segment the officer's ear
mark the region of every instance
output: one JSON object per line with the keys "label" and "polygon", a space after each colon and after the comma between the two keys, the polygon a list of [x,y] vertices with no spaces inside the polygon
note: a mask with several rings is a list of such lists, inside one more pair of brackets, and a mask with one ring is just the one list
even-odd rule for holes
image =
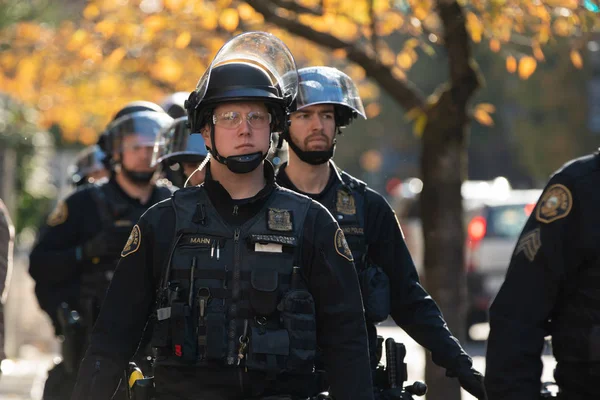
{"label": "officer's ear", "polygon": [[208,145],[211,143],[210,134],[210,127],[208,123],[201,128],[200,132],[206,144]]}

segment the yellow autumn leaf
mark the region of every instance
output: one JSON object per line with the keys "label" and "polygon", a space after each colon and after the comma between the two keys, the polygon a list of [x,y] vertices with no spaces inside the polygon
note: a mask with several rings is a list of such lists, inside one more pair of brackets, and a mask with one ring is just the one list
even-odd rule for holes
{"label": "yellow autumn leaf", "polygon": [[157,60],[157,62],[151,70],[151,75],[157,79],[167,82],[172,83],[177,82],[181,77],[183,73],[183,66],[175,60],[170,57],[162,57]]}
{"label": "yellow autumn leaf", "polygon": [[252,18],[253,18],[256,13],[254,9],[249,5],[245,3],[243,3],[238,6],[238,11],[239,17],[243,20],[248,20]]}
{"label": "yellow autumn leaf", "polygon": [[376,103],[370,103],[365,109],[365,113],[366,111],[367,118],[371,119],[376,117],[380,114],[381,110],[381,107]]}
{"label": "yellow autumn leaf", "polygon": [[167,20],[166,19],[163,15],[158,14],[154,14],[149,16],[144,19],[143,24],[147,29],[153,32],[157,32],[163,30],[167,24]]}
{"label": "yellow autumn leaf", "polygon": [[479,43],[481,41],[483,32],[483,26],[477,15],[472,12],[467,12],[467,18],[466,25],[472,39],[475,43]]}
{"label": "yellow autumn leaf", "polygon": [[238,13],[236,9],[229,8],[224,10],[219,17],[219,25],[228,31],[232,32],[238,27],[239,21],[239,17]]}
{"label": "yellow autumn leaf", "polygon": [[496,107],[492,104],[488,103],[480,103],[475,106],[476,111],[477,110],[479,109],[483,110],[488,113],[493,113],[496,111]]}
{"label": "yellow autumn leaf", "polygon": [[104,20],[99,22],[98,22],[95,26],[94,30],[99,33],[100,33],[106,38],[111,38],[114,33],[116,29],[116,24],[113,22],[108,20]]}
{"label": "yellow autumn leaf", "polygon": [[413,49],[419,46],[419,40],[415,38],[411,38],[411,39],[406,40],[403,47],[405,50],[409,49]]}
{"label": "yellow autumn leaf", "polygon": [[98,6],[92,3],[85,7],[84,12],[83,10],[83,15],[85,19],[91,20],[97,17],[100,13]]}
{"label": "yellow autumn leaf", "polygon": [[508,56],[506,60],[506,68],[509,73],[513,73],[516,72],[517,68],[517,62],[514,56]]}
{"label": "yellow autumn leaf", "polygon": [[413,133],[416,137],[420,137],[422,136],[428,121],[428,119],[427,114],[423,112],[417,117],[413,125]]}
{"label": "yellow autumn leaf", "polygon": [[407,70],[411,68],[413,64],[413,61],[411,57],[408,53],[404,52],[401,52],[396,58],[396,64],[401,68],[405,70]]}
{"label": "yellow autumn leaf", "polygon": [[116,68],[123,58],[126,56],[127,52],[123,47],[120,47],[116,49],[106,58],[105,64],[109,70]]}
{"label": "yellow autumn leaf", "polygon": [[163,3],[166,9],[170,10],[175,12],[181,10],[181,9],[185,4],[185,0],[163,0]]}
{"label": "yellow autumn leaf", "polygon": [[87,32],[81,29],[80,29],[76,31],[75,31],[71,37],[66,47],[68,51],[73,51],[78,49],[83,45],[86,43],[88,36],[89,36]]}
{"label": "yellow autumn leaf", "polygon": [[500,51],[501,45],[499,40],[494,38],[495,39],[491,39],[489,43],[490,50],[496,53]]}
{"label": "yellow autumn leaf", "polygon": [[529,78],[535,71],[537,66],[537,62],[534,58],[529,56],[524,56],[519,62],[518,71],[519,77],[525,80]]}
{"label": "yellow autumn leaf", "polygon": [[332,52],[332,56],[337,59],[345,59],[347,56],[347,51],[344,49],[337,49]]}
{"label": "yellow autumn leaf", "polygon": [[487,126],[493,126],[494,124],[492,117],[483,109],[480,108],[475,110],[474,114],[474,118],[481,124]]}
{"label": "yellow autumn leaf", "polygon": [[189,44],[191,40],[191,33],[187,31],[179,34],[175,41],[175,47],[178,49],[185,49]]}
{"label": "yellow autumn leaf", "polygon": [[553,22],[553,29],[556,34],[563,37],[570,36],[573,31],[573,26],[569,21],[568,19],[564,18],[560,18]]}
{"label": "yellow autumn leaf", "polygon": [[404,81],[407,79],[406,73],[401,69],[400,68],[395,66],[395,67],[392,68],[392,74],[397,80]]}
{"label": "yellow autumn leaf", "polygon": [[533,54],[537,61],[543,61],[545,60],[545,56],[538,43],[534,43],[532,47],[533,49]]}
{"label": "yellow autumn leaf", "polygon": [[419,116],[423,111],[421,108],[415,107],[413,108],[404,114],[404,116],[405,120],[409,122],[413,120]]}
{"label": "yellow autumn leaf", "polygon": [[577,50],[572,50],[570,53],[570,58],[573,65],[578,69],[582,69],[583,67],[583,60],[581,55],[579,51]]}

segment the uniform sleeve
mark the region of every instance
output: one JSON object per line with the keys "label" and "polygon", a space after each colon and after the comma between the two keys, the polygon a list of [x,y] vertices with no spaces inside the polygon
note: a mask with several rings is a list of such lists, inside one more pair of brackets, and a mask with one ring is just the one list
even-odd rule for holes
{"label": "uniform sleeve", "polygon": [[391,292],[391,315],[395,322],[401,327],[416,341],[431,352],[433,362],[453,373],[459,370],[471,367],[472,361],[449,330],[440,310],[434,300],[421,285],[414,263],[406,245],[401,228],[394,212],[384,198],[370,190],[367,194],[366,227],[366,235],[369,247],[368,252],[369,259],[384,270],[390,280]]}
{"label": "uniform sleeve", "polygon": [[[577,205],[573,206],[572,188],[563,176],[557,175],[550,181],[524,228],[515,249],[503,284],[490,309],[490,330],[486,359],[486,374],[485,383],[490,400],[507,399],[516,400],[538,398],[540,387],[540,379],[543,367],[541,359],[545,336],[548,335],[547,325],[559,291],[569,257],[566,239],[574,233],[573,225],[578,212]],[[543,206],[546,200],[555,195],[562,197],[565,202],[553,211]]]}
{"label": "uniform sleeve", "polygon": [[109,399],[116,389],[128,362],[135,353],[155,300],[155,286],[153,270],[154,260],[153,227],[143,215],[134,227],[122,252],[121,257],[102,306],[99,316],[92,332],[90,344],[81,365],[76,386],[73,393],[72,400]]}
{"label": "uniform sleeve", "polygon": [[320,205],[310,212],[304,232],[305,263],[309,289],[315,300],[317,319],[317,334],[319,346],[322,350],[331,393],[336,399],[373,399],[373,392],[369,362],[367,336],[362,301],[358,281],[352,259],[352,255],[341,230],[331,215]]}
{"label": "uniform sleeve", "polygon": [[85,204],[85,192],[76,192],[65,200],[59,201],[48,217],[44,226],[40,231],[40,236],[30,255],[30,265],[29,270],[30,274],[35,281],[50,285],[66,281],[76,274],[77,262],[77,246],[82,244],[81,239],[82,234],[81,225],[87,216],[83,216],[82,209],[89,209],[89,204]]}

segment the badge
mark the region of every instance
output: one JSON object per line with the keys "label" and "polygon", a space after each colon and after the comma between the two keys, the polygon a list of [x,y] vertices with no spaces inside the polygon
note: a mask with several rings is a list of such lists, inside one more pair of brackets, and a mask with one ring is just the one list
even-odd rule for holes
{"label": "badge", "polygon": [[349,193],[344,190],[337,190],[337,196],[336,209],[339,213],[347,215],[356,215],[356,209],[355,202],[354,198],[351,193]]}
{"label": "badge", "polygon": [[121,253],[121,257],[125,257],[131,254],[136,252],[139,248],[141,241],[141,232],[139,226],[136,224],[133,228],[125,245]]}
{"label": "badge", "polygon": [[536,219],[541,222],[545,223],[549,223],[567,216],[571,210],[572,206],[572,195],[568,188],[560,184],[556,184],[549,187],[542,196],[538,204],[536,211]]}
{"label": "badge", "polygon": [[274,243],[260,244],[262,243],[255,243],[255,252],[261,252],[278,253],[282,253],[283,251],[283,246],[282,244]]}
{"label": "badge", "polygon": [[334,245],[337,253],[349,261],[353,261],[353,256],[343,233],[339,227],[335,234],[334,241]]}
{"label": "badge", "polygon": [[541,241],[540,230],[541,229],[537,228],[525,234],[521,237],[515,249],[515,255],[523,252],[527,259],[531,262],[533,261],[538,251],[541,247]]}
{"label": "badge", "polygon": [[64,201],[59,201],[53,211],[49,215],[46,222],[48,226],[53,227],[62,224],[67,220],[68,216],[68,207]]}
{"label": "badge", "polygon": [[291,211],[287,210],[275,209],[268,209],[268,228],[272,230],[279,231],[292,231],[293,229],[291,214]]}

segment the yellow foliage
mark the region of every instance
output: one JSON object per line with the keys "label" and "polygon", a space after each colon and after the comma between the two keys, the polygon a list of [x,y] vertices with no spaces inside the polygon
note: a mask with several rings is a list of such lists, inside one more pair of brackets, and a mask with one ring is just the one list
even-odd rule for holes
{"label": "yellow foliage", "polygon": [[570,58],[573,65],[578,69],[582,69],[583,67],[583,60],[581,55],[579,51],[577,50],[572,50],[570,53]]}
{"label": "yellow foliage", "polygon": [[164,7],[168,10],[176,12],[182,9],[186,2],[186,0],[163,0]]}
{"label": "yellow foliage", "polygon": [[166,19],[163,15],[159,14],[153,14],[155,15],[151,15],[144,19],[143,24],[147,29],[153,32],[157,32],[162,30],[166,27],[167,23]]}
{"label": "yellow foliage", "polygon": [[81,29],[79,29],[72,35],[66,47],[68,51],[73,51],[78,49],[86,43],[89,36],[89,34],[85,31]]}
{"label": "yellow foliage", "polygon": [[518,71],[520,78],[527,80],[535,71],[537,66],[537,62],[534,58],[529,56],[524,56],[519,62]]}
{"label": "yellow foliage", "polygon": [[426,127],[428,120],[427,114],[425,112],[421,112],[417,117],[413,125],[413,134],[417,137],[421,137]]}
{"label": "yellow foliage", "polygon": [[476,120],[483,125],[488,126],[493,126],[494,124],[493,120],[489,113],[485,110],[481,108],[477,108],[479,109],[476,109],[473,115]]}
{"label": "yellow foliage", "polygon": [[402,81],[406,81],[407,79],[406,73],[401,69],[397,67],[393,67],[392,70],[392,75],[397,79]]}
{"label": "yellow foliage", "polygon": [[180,33],[175,42],[175,47],[179,49],[183,49],[187,47],[189,44],[191,40],[191,33],[187,31]]}
{"label": "yellow foliage", "polygon": [[514,56],[508,56],[506,60],[506,68],[509,73],[513,73],[516,72],[517,68],[517,62]]}
{"label": "yellow foliage", "polygon": [[105,64],[109,70],[114,70],[125,56],[127,52],[126,51],[123,47],[120,47],[116,49],[106,58]]}
{"label": "yellow foliage", "polygon": [[98,22],[95,27],[95,31],[102,34],[107,39],[111,37],[114,33],[116,29],[116,24],[113,22],[108,20],[105,20]]}
{"label": "yellow foliage", "polygon": [[239,17],[243,20],[247,20],[251,19],[257,14],[253,8],[249,5],[245,3],[243,3],[238,6],[238,11]]}
{"label": "yellow foliage", "polygon": [[97,17],[100,13],[98,6],[92,3],[87,6],[86,7],[83,12],[83,15],[85,19],[91,20]]}
{"label": "yellow foliage", "polygon": [[500,51],[501,45],[499,40],[494,38],[495,39],[490,40],[489,46],[492,51],[496,53]]}
{"label": "yellow foliage", "polygon": [[173,83],[180,79],[183,72],[183,65],[175,60],[169,57],[161,57],[153,67],[151,70],[151,75],[157,79],[161,80],[166,82]]}
{"label": "yellow foliage", "polygon": [[559,18],[553,22],[553,29],[556,34],[560,36],[568,36],[572,34],[573,30],[573,26],[569,21],[568,19],[564,18]]}
{"label": "yellow foliage", "polygon": [[534,42],[532,46],[533,50],[533,54],[535,58],[539,61],[544,61],[545,59],[544,53],[542,51],[538,43],[536,42]]}
{"label": "yellow foliage", "polygon": [[365,109],[366,114],[369,119],[377,117],[380,113],[381,111],[381,107],[376,103],[370,103]]}
{"label": "yellow foliage", "polygon": [[473,41],[477,43],[481,42],[483,31],[483,25],[480,20],[479,17],[472,12],[468,12],[467,15],[466,25],[469,32]]}
{"label": "yellow foliage", "polygon": [[378,54],[380,60],[383,64],[387,66],[391,66],[395,63],[395,59],[396,59],[395,55],[390,49],[386,48],[383,48],[379,49]]}
{"label": "yellow foliage", "polygon": [[337,59],[345,59],[347,56],[347,51],[343,49],[337,49],[332,52],[332,56]]}
{"label": "yellow foliage", "polygon": [[238,13],[236,9],[228,8],[223,11],[219,17],[219,24],[225,29],[230,32],[233,32],[237,27],[239,23],[239,18]]}
{"label": "yellow foliage", "polygon": [[399,53],[396,59],[396,64],[401,68],[404,70],[407,70],[411,68],[413,64],[413,61],[410,55],[406,52]]}

